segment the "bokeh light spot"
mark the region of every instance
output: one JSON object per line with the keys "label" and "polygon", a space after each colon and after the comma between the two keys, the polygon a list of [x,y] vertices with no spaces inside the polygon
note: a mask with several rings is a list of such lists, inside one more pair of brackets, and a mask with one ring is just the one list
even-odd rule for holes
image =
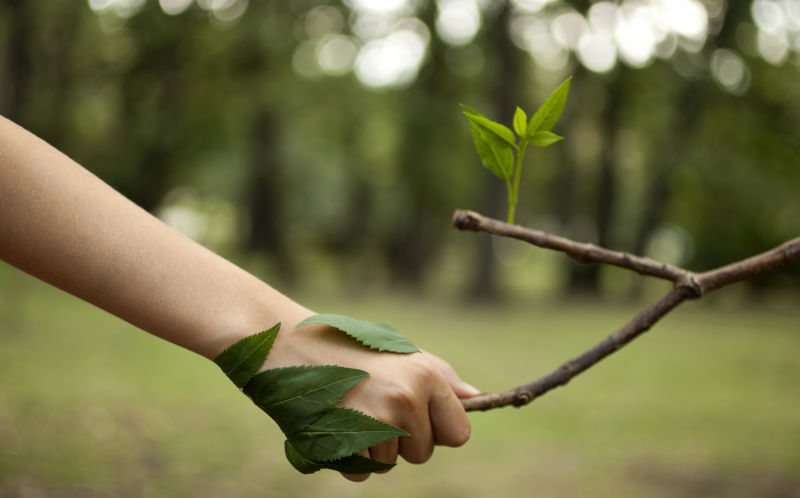
{"label": "bokeh light spot", "polygon": [[713,52],[711,59],[711,70],[714,80],[723,88],[733,94],[740,95],[746,92],[750,83],[750,73],[749,69],[742,58],[734,51],[727,49],[718,49]]}
{"label": "bokeh light spot", "polygon": [[616,45],[607,37],[595,34],[589,34],[581,39],[580,45],[578,51],[578,56],[582,64],[593,72],[602,73],[610,72],[614,68],[617,58]]}

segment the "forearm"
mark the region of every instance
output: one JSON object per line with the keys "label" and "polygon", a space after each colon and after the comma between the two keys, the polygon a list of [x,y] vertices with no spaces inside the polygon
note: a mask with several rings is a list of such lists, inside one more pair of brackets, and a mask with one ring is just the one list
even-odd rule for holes
{"label": "forearm", "polygon": [[0,258],[33,275],[112,313],[144,330],[210,358],[241,337],[271,326],[279,321],[292,325],[310,313],[253,276],[173,230],[122,196],[89,172],[44,142],[0,116]]}

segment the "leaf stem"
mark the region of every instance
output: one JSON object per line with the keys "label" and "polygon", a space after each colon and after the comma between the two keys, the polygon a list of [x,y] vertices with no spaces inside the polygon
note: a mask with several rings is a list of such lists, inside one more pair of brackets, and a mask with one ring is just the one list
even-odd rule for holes
{"label": "leaf stem", "polygon": [[528,143],[527,139],[523,138],[517,151],[517,155],[514,173],[514,179],[513,186],[509,185],[509,197],[508,224],[513,224],[516,205],[517,205],[521,174],[521,170],[524,158],[524,156]]}

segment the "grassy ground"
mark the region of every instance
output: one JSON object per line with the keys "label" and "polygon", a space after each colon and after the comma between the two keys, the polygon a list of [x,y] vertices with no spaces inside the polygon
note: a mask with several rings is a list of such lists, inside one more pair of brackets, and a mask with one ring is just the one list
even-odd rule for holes
{"label": "grassy ground", "polygon": [[[281,433],[207,361],[147,335],[98,310],[10,269],[0,267],[0,496],[327,497],[641,496],[666,497],[721,496],[800,496],[800,312],[789,307],[745,309],[689,303],[673,313],[647,335],[570,384],[524,408],[472,414],[473,438],[462,449],[439,449],[427,465],[400,464],[397,469],[357,486],[328,471],[307,477],[295,473],[283,459]],[[351,300],[328,296],[306,296],[304,301],[319,311],[333,311],[390,322],[416,343],[449,359],[468,381],[485,390],[499,390],[533,379],[579,352],[629,319],[637,307],[593,304],[521,304],[490,308],[469,308],[399,296],[380,296]]]}

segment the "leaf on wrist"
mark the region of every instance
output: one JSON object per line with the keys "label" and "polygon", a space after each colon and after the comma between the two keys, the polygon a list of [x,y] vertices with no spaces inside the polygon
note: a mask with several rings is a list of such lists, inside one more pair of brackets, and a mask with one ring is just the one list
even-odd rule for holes
{"label": "leaf on wrist", "polygon": [[[240,340],[219,354],[214,360],[227,376],[258,406],[276,421],[286,436],[285,450],[287,459],[301,473],[312,473],[324,468],[352,474],[360,474],[387,470],[394,466],[359,456],[357,453],[388,439],[409,435],[405,431],[354,410],[335,407],[353,386],[369,377],[368,373],[360,370],[332,365],[314,366],[296,366],[272,369],[257,373],[269,354],[280,327],[279,323],[270,329]],[[417,352],[416,347],[388,325],[357,320],[341,315],[316,315],[302,322],[298,327],[313,323],[325,324],[338,328],[373,349],[403,353]]]}
{"label": "leaf on wrist", "polygon": [[297,325],[297,329],[310,324],[318,324],[329,325],[342,331],[371,349],[399,353],[414,353],[420,350],[393,328],[385,324],[360,320],[337,314],[320,314],[308,318]]}
{"label": "leaf on wrist", "polygon": [[328,462],[352,455],[391,438],[409,435],[406,431],[385,423],[355,410],[340,408],[334,408],[326,412],[302,429],[287,435],[292,447],[306,459],[323,462]]}
{"label": "leaf on wrist", "polygon": [[213,360],[233,382],[239,388],[243,388],[264,363],[269,353],[282,324],[278,323],[272,328],[244,338],[228,347]]}
{"label": "leaf on wrist", "polygon": [[350,388],[369,377],[368,373],[361,370],[329,365],[330,366],[296,366],[266,370],[257,374],[244,386],[244,393],[250,397],[254,403],[276,420],[300,420],[329,409],[339,402]]}

